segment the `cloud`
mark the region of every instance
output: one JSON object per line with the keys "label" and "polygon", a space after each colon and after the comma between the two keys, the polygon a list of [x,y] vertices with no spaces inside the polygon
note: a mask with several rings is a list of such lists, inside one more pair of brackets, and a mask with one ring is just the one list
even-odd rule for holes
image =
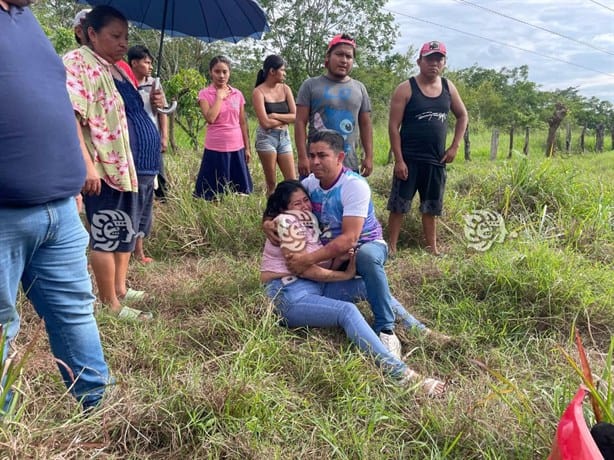
{"label": "cloud", "polygon": [[610,33],[607,33],[595,35],[592,39],[592,42],[601,46],[608,45],[614,45],[614,32]]}
{"label": "cloud", "polygon": [[545,89],[565,88],[576,85],[582,95],[614,101],[614,13],[591,3],[580,3],[569,0],[526,0],[522,1],[502,0],[495,3],[482,0],[433,0],[429,2],[408,2],[404,0],[390,0],[385,7],[393,14],[401,32],[394,51],[404,52],[410,45],[417,49],[424,41],[436,39],[446,42],[449,52],[448,65],[452,68],[463,68],[476,64],[481,67],[494,69],[519,67],[526,64],[529,68],[529,78]]}

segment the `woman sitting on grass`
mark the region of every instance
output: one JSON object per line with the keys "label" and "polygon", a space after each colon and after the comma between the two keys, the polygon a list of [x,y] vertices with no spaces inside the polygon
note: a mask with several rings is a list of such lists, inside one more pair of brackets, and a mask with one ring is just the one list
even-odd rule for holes
{"label": "woman sitting on grass", "polygon": [[[279,247],[274,245],[267,239],[264,249],[261,267],[261,280],[265,285],[265,291],[273,301],[286,327],[342,327],[348,338],[358,345],[361,350],[372,355],[380,366],[403,384],[417,384],[428,396],[441,396],[445,390],[445,384],[439,380],[422,377],[389,352],[353,303],[322,296],[327,282],[341,282],[353,279],[356,273],[354,254],[350,253],[346,271],[337,271],[320,265],[312,266],[304,272],[300,278],[292,275],[286,266],[284,254],[295,251],[314,251],[320,248],[318,222],[312,212],[311,202],[306,191],[300,182],[293,180],[280,182],[267,202],[264,218],[274,219],[282,242]],[[344,292],[343,287],[340,283],[338,292]]]}

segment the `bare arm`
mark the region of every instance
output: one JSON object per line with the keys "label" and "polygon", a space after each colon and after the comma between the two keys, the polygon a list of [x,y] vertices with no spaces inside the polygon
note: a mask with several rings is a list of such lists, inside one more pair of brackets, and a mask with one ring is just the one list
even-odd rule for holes
{"label": "bare arm", "polygon": [[309,107],[300,105],[296,107],[295,134],[295,143],[297,151],[298,166],[299,174],[302,176],[306,176],[310,173],[309,163],[307,155],[307,125],[309,118]]}
{"label": "bare arm", "polygon": [[248,125],[244,108],[244,105],[241,105],[240,109],[239,118],[239,122],[244,143],[245,155],[246,163],[249,163],[251,158],[251,154],[249,134]]}
{"label": "bare arm", "polygon": [[356,246],[366,218],[351,216],[344,216],[342,222],[342,233],[337,237],[321,248],[314,252],[303,254],[295,253],[289,254],[286,258],[286,263],[289,269],[294,273],[301,274],[309,267],[325,260],[331,259],[344,254]]}
{"label": "bare arm", "polygon": [[211,124],[215,122],[221,110],[222,104],[224,99],[230,95],[230,90],[227,88],[217,89],[216,98],[212,106],[208,101],[204,99],[199,100],[199,104],[201,111],[207,122],[207,123]]}
{"label": "bare arm", "polygon": [[468,124],[468,114],[464,104],[455,86],[448,80],[448,85],[451,97],[451,110],[455,116],[456,120],[454,136],[452,143],[443,156],[441,162],[444,163],[451,163],[455,158],[462,139]]}
{"label": "bare arm", "polygon": [[159,112],[157,116],[158,116],[158,122],[160,131],[161,141],[161,151],[164,152],[167,150],[168,144],[168,116],[165,114]]}
{"label": "bare arm", "polygon": [[252,93],[252,101],[257,118],[259,123],[262,128],[267,129],[278,128],[284,125],[285,123],[279,120],[277,120],[271,117],[272,114],[267,114],[265,108],[265,102],[263,93],[257,88],[255,88]]}
{"label": "bare arm", "polygon": [[296,116],[296,106],[294,98],[291,89],[286,85],[284,85],[285,96],[288,104],[289,112],[290,113],[284,114],[273,113],[268,115],[273,118],[286,124],[290,124],[295,122]]}
{"label": "bare arm", "polygon": [[371,112],[361,112],[358,119],[361,142],[364,150],[364,158],[362,162],[361,173],[365,178],[373,172],[373,131],[371,117]]}
{"label": "bare arm", "polygon": [[[351,279],[356,275],[356,267],[354,253],[352,249],[351,252],[348,266],[345,271],[332,270],[316,265],[312,265],[310,266],[300,274],[301,278],[307,279],[320,282],[324,282],[343,281]],[[285,258],[286,257],[291,254],[300,254],[287,249],[282,249]],[[304,251],[302,254],[306,254]]]}
{"label": "bare arm", "polygon": [[400,128],[406,104],[411,96],[411,88],[408,81],[405,81],[396,88],[391,98],[389,116],[388,130],[390,143],[394,158],[395,163],[394,168],[394,173],[397,178],[401,180],[406,180],[408,176],[408,170],[403,158],[401,148]]}
{"label": "bare arm", "polygon": [[97,172],[90,154],[87,148],[84,140],[82,128],[79,119],[79,115],[77,115],[76,123],[77,129],[77,133],[86,169],[86,177],[85,182],[82,188],[82,192],[88,195],[99,195],[101,190],[101,180]]}

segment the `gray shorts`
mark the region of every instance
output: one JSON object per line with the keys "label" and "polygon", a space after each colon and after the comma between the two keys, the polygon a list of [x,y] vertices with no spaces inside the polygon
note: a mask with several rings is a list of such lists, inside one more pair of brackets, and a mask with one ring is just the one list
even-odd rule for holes
{"label": "gray shorts", "polygon": [[256,130],[256,138],[255,147],[257,152],[274,152],[278,154],[285,154],[292,153],[292,145],[289,133],[287,129],[263,129],[262,127],[258,126]]}
{"label": "gray shorts", "polygon": [[404,214],[408,212],[411,206],[411,202],[416,192],[418,192],[420,199],[420,213],[438,216],[442,215],[443,205],[443,199],[447,174],[445,166],[437,166],[426,163],[414,162],[408,164],[408,178],[405,182],[400,180],[394,175],[391,190],[387,206],[387,210],[391,212]]}

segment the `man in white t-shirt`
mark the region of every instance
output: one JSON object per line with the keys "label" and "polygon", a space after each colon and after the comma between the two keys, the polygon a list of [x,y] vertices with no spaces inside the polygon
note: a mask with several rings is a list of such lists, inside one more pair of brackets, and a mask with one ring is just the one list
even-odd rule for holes
{"label": "man in white t-shirt", "polygon": [[[153,68],[153,59],[148,49],[140,44],[129,48],[127,55],[128,63],[137,81],[137,88],[143,100],[145,109],[158,129],[161,139],[161,153],[166,152],[168,144],[168,118],[166,114],[152,108],[150,95],[155,80],[151,75]],[[164,198],[166,181],[164,174],[164,156],[162,156],[162,162],[160,166],[160,171],[158,175],[158,183],[159,187],[156,191],[157,198]],[[166,98],[162,92],[163,103],[166,107]]]}
{"label": "man in white t-shirt", "polygon": [[[356,258],[357,272],[365,283],[349,283],[343,286],[352,292],[346,292],[343,300],[354,300],[364,294],[364,287],[374,315],[373,328],[384,344],[395,356],[400,357],[401,345],[394,332],[395,314],[399,316],[407,327],[426,328],[410,315],[391,294],[384,267],[387,257],[388,249],[382,235],[382,228],[375,215],[370,188],[365,178],[343,166],[344,154],[344,138],[334,130],[320,130],[312,134],[309,139],[308,157],[311,174],[302,181],[310,195],[313,211],[319,221],[322,233],[320,237],[325,246],[312,253],[293,253],[288,255],[287,264],[294,274],[299,275],[310,266],[325,260],[343,256],[352,248],[358,248]],[[337,298],[343,290],[331,285],[323,295]]]}

